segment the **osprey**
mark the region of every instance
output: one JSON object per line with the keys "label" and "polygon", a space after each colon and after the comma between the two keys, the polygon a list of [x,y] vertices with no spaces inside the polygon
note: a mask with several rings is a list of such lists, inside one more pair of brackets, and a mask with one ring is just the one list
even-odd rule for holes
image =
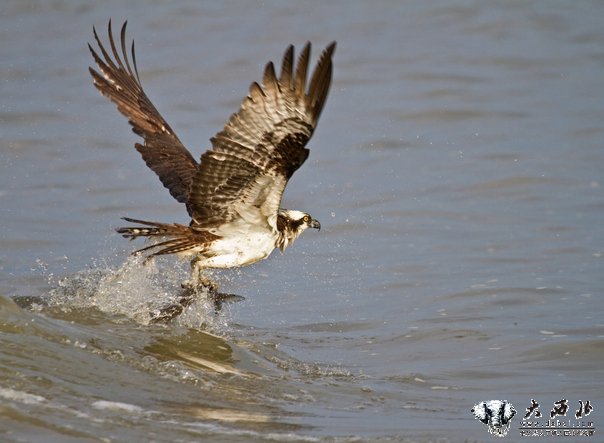
{"label": "osprey", "polygon": [[100,72],[89,69],[97,90],[117,105],[118,110],[127,117],[134,132],[143,139],[143,143],[136,143],[135,148],[177,201],[185,204],[191,219],[190,224],[164,223],[125,218],[129,222],[137,225],[116,229],[126,238],[151,237],[159,241],[134,253],[146,252],[149,258],[173,253],[191,260],[192,276],[189,287],[201,284],[212,285],[202,274],[204,268],[227,268],[248,265],[268,257],[276,247],[283,252],[308,228],[320,229],[320,223],[305,212],[281,208],[282,195],[289,179],[308,157],[309,151],[305,146],[313,134],[327,97],[332,77],[332,57],[337,43],[331,43],[322,53],[307,86],[307,75],[311,46],[308,42],[303,49],[294,68],[294,49],[291,45],[284,54],[280,75],[276,75],[273,62],[266,64],[261,84],[253,82],[238,111],[231,116],[223,129],[211,139],[212,148],[205,152],[198,163],[144,93],[138,72],[133,41],[130,61],[126,47],[126,21],[122,26],[120,52],[114,40],[109,20],[108,31],[111,54],[105,48],[93,27],[93,33],[101,55],[88,45]]}

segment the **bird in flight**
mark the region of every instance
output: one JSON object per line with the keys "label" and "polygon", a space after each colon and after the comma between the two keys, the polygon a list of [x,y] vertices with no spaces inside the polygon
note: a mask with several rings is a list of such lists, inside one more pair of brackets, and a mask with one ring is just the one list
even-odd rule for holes
{"label": "bird in flight", "polygon": [[203,272],[207,268],[228,268],[249,265],[268,257],[276,247],[283,252],[308,228],[320,229],[320,223],[306,212],[281,208],[282,196],[288,181],[309,155],[306,145],[314,132],[329,91],[332,75],[332,57],[337,43],[331,43],[321,54],[309,81],[307,77],[311,46],[307,42],[294,65],[294,47],[289,46],[284,55],[279,77],[272,62],[266,65],[261,83],[253,82],[238,111],[230,116],[223,129],[211,139],[211,147],[196,161],[144,92],[138,72],[133,41],[129,58],[126,39],[126,22],[122,25],[119,48],[115,42],[109,20],[108,30],[109,50],[103,45],[93,27],[93,32],[98,48],[88,45],[98,69],[89,68],[95,87],[115,104],[120,112],[128,119],[134,133],[142,138],[142,143],[136,143],[135,147],[149,168],[156,173],[163,184],[177,201],[184,204],[191,219],[190,225],[123,218],[134,226],[117,228],[117,232],[130,239],[145,237],[156,239],[154,243],[134,252],[146,254],[148,258],[169,254],[191,259],[192,272],[191,279],[187,284],[191,287],[212,285]]}

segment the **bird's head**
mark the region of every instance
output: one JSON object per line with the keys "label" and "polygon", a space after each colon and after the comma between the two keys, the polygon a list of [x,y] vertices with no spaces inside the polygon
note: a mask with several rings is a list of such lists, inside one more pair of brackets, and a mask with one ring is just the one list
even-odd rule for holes
{"label": "bird's head", "polygon": [[283,251],[308,228],[312,228],[320,230],[321,226],[319,222],[311,217],[310,214],[295,210],[280,209],[277,220],[277,226],[280,236],[279,248]]}

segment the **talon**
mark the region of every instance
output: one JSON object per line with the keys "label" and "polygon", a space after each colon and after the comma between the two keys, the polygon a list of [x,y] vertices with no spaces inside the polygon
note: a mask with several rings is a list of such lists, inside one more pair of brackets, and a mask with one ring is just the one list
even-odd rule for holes
{"label": "talon", "polygon": [[164,323],[173,319],[182,313],[184,309],[192,304],[195,300],[197,296],[201,295],[200,290],[205,288],[207,300],[213,304],[215,314],[219,313],[224,303],[232,302],[242,300],[243,297],[230,294],[223,294],[219,292],[219,285],[203,274],[199,259],[193,259],[191,262],[191,278],[182,282],[181,287],[183,291],[177,302],[151,313],[151,321],[154,323]]}
{"label": "talon", "polygon": [[201,264],[201,260],[196,257],[191,262],[191,279],[185,282],[187,288],[195,288],[202,287],[207,289],[211,293],[216,293],[218,290],[218,285],[205,276],[203,272],[203,268]]}
{"label": "talon", "polygon": [[206,278],[203,279],[199,281],[199,286],[206,288],[210,294],[214,294],[218,292],[218,285],[212,281]]}

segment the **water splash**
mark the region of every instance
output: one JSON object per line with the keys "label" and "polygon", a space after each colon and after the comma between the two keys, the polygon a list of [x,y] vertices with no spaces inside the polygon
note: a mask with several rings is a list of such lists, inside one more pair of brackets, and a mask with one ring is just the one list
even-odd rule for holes
{"label": "water splash", "polygon": [[[101,264],[95,264],[91,268],[60,279],[49,293],[46,305],[64,310],[85,309],[95,308],[104,313],[119,316],[124,316],[144,325],[151,323],[153,312],[176,303],[182,290],[181,284],[188,276],[188,269],[181,263],[172,260],[161,264],[156,261],[145,262],[143,257],[131,256],[117,269]],[[185,309],[175,322],[180,326],[210,329],[219,328],[225,325],[227,320],[224,315],[216,316],[214,312],[214,305],[207,300],[208,292],[201,288],[198,292],[199,299]]]}

